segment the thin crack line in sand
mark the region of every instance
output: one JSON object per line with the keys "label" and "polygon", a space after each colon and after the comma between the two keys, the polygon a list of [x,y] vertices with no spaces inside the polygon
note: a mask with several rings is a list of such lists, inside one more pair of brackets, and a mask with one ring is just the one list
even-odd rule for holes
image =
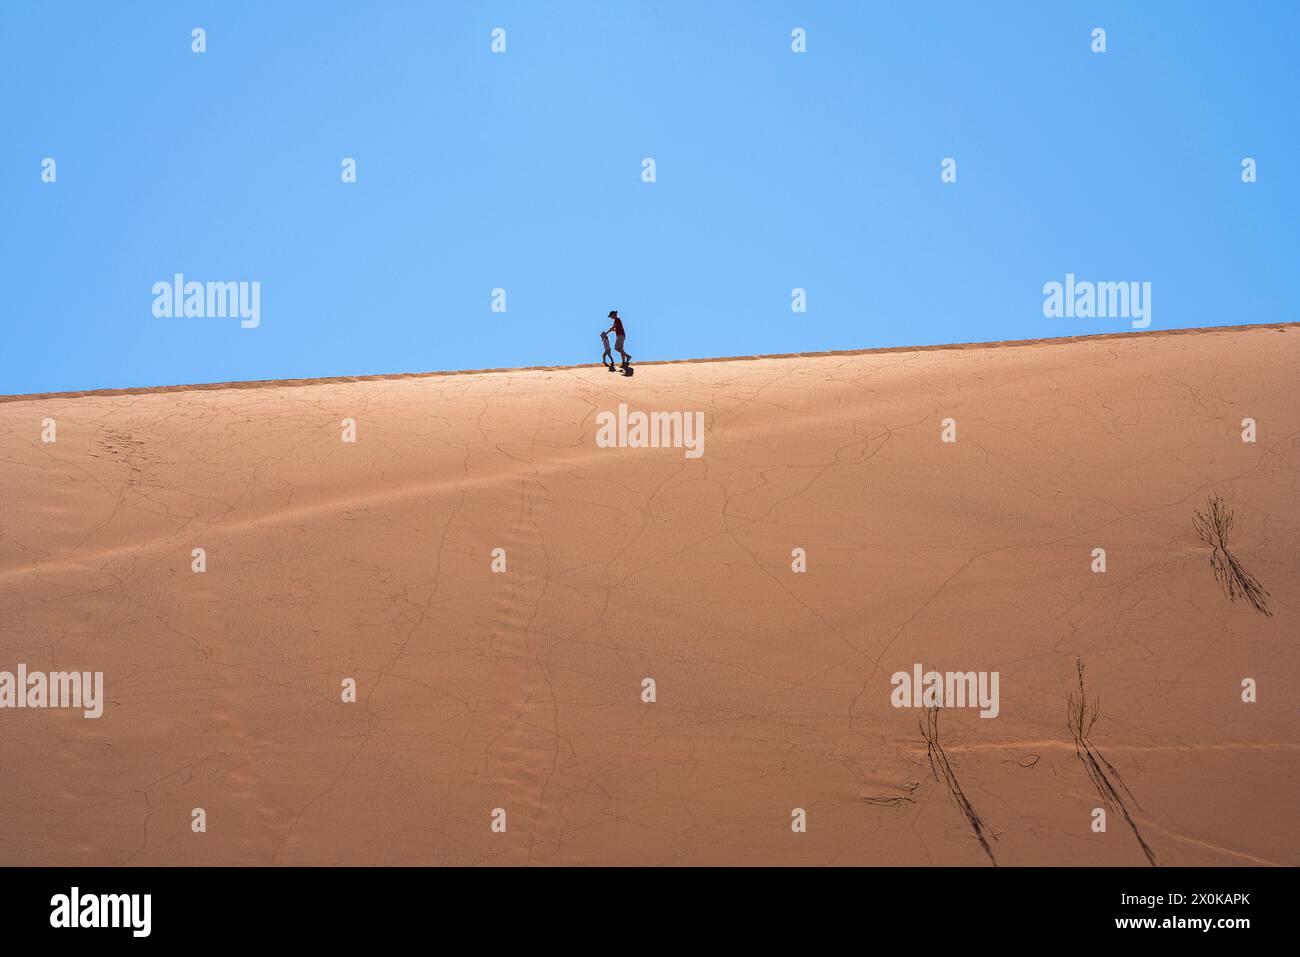
{"label": "thin crack line in sand", "polygon": [[[59,558],[37,559],[24,564],[0,571],[0,582],[49,570],[77,569],[85,565],[126,554],[133,556],[172,547],[182,537],[233,535],[279,523],[286,523],[308,516],[335,511],[345,511],[351,506],[371,507],[392,503],[408,497],[469,488],[505,484],[527,478],[530,468],[534,477],[565,471],[580,465],[588,467],[615,463],[617,459],[604,454],[607,450],[593,447],[582,447],[578,454],[552,460],[543,464],[522,460],[513,461],[498,471],[468,479],[462,477],[401,486],[361,497],[327,500],[284,509],[226,525],[215,519],[200,527],[178,529],[165,538],[104,549],[82,557],[75,554]],[[738,439],[749,433],[774,431],[771,423],[728,432],[727,437]],[[799,422],[789,422],[788,428],[799,429]],[[110,519],[105,519],[95,529],[104,527]]]}
{"label": "thin crack line in sand", "polygon": [[[521,476],[517,470],[470,479],[451,479],[404,486],[366,496],[324,501],[282,510],[231,524],[212,522],[200,529],[182,529],[172,533],[170,537],[106,549],[83,557],[77,556],[36,560],[27,565],[0,571],[0,581],[51,570],[80,567],[85,564],[125,554],[137,555],[173,546],[181,536],[194,537],[208,535],[236,535],[253,529],[294,521],[307,516],[335,511],[345,511],[352,506],[370,507],[395,502],[405,498],[443,491],[453,491],[470,486],[482,486],[517,481]],[[572,467],[573,461],[548,463],[547,471]]]}
{"label": "thin crack line in sand", "polygon": [[[1141,745],[1107,744],[1108,751],[1131,753],[1194,753],[1224,751],[1236,752],[1245,750],[1258,751],[1300,751],[1300,742],[1280,741],[1276,742],[1236,742],[1209,744],[1175,745]],[[1070,751],[1074,749],[1074,743],[1058,740],[1032,740],[1025,741],[991,742],[945,746],[945,751],[953,753],[1034,749],[1056,749]],[[918,747],[904,747],[904,752],[920,754],[925,751]]]}
{"label": "thin crack line in sand", "polygon": [[1163,827],[1149,819],[1144,817],[1144,825],[1180,842],[1193,845],[1247,860],[1260,865],[1278,867],[1287,866],[1278,862],[1256,856],[1244,851],[1240,851],[1173,831]]}

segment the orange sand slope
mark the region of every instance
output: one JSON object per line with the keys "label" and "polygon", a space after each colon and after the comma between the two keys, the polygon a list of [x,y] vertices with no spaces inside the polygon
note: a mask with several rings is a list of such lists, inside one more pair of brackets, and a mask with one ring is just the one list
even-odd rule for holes
{"label": "orange sand slope", "polygon": [[[104,672],[103,717],[66,708],[2,707],[0,864],[1122,864],[1163,864],[1300,864],[1297,609],[1300,605],[1299,329],[1293,326],[976,348],[643,366],[631,380],[597,367],[7,401],[0,405],[0,670]],[[999,672],[998,716],[954,706],[937,713],[938,745],[927,749],[922,709],[893,707],[891,675],[923,669]],[[598,416],[623,404],[633,411],[704,413],[704,450],[597,446]],[[1228,548],[1267,592],[1269,616],[1224,593],[1192,522],[1214,493],[1235,513]],[[1101,712],[1079,755],[1066,718],[1078,657]],[[1257,421],[1257,442],[1242,442],[1243,418]],[[955,419],[956,442],[940,441],[943,419]],[[356,442],[342,442],[342,419],[356,420]],[[1259,700],[1241,701],[1249,677]]]}

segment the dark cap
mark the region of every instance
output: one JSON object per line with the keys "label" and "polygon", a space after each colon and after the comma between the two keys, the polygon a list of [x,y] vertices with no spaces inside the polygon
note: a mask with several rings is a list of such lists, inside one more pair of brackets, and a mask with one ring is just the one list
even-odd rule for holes
{"label": "dark cap", "polygon": [[609,318],[616,318],[617,316],[617,310],[611,310],[608,315]]}

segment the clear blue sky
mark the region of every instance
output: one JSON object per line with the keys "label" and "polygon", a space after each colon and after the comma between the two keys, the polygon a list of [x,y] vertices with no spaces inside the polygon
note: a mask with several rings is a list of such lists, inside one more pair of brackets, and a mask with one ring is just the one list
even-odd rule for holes
{"label": "clear blue sky", "polygon": [[[5,306],[0,393],[597,361],[606,312],[619,308],[637,360],[1125,332],[1127,320],[1044,318],[1042,284],[1074,272],[1080,279],[1152,282],[1152,329],[1298,319],[1299,3],[1284,2],[1009,3],[721,2],[47,3],[6,0],[0,8],[0,242]],[[155,318],[151,286],[180,271],[187,279],[261,282],[261,326],[244,330],[236,319]],[[1258,183],[1241,183],[1241,159],[1258,160]],[[191,53],[191,28],[207,29],[207,53]],[[340,182],[342,158],[356,158],[358,183]],[[943,158],[957,159],[957,183],[940,183]],[[791,313],[792,288],[807,289],[807,313]],[[807,30],[807,54],[790,51],[792,28]],[[1090,31],[1107,29],[1107,53],[1092,53]],[[506,53],[490,52],[492,28],[506,29]],[[506,289],[507,313],[490,311],[493,288]],[[642,158],[656,160],[657,183],[641,182]],[[57,160],[57,182],[41,182],[43,158]]]}

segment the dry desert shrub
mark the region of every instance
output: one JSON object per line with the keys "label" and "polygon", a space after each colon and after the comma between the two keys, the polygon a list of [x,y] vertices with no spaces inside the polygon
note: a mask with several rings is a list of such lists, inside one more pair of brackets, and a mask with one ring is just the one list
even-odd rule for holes
{"label": "dry desert shrub", "polygon": [[1247,572],[1228,547],[1227,538],[1233,524],[1233,513],[1218,495],[1211,495],[1206,512],[1196,511],[1193,523],[1199,538],[1212,549],[1210,560],[1216,579],[1231,602],[1243,597],[1258,611],[1267,616],[1271,616],[1271,612],[1267,606],[1268,593],[1253,575]]}
{"label": "dry desert shrub", "polygon": [[997,864],[987,838],[996,840],[996,836],[975,811],[960,785],[945,752],[940,744],[938,726],[939,707],[929,707],[920,721],[921,733],[927,744],[927,755],[936,780],[942,779],[947,787],[950,798],[967,820],[984,850],[993,864]]}
{"label": "dry desert shrub", "polygon": [[1067,694],[1067,724],[1073,736],[1077,754],[1103,801],[1110,810],[1120,812],[1129,825],[1150,864],[1156,866],[1155,854],[1144,839],[1130,813],[1124,795],[1140,810],[1140,806],[1117,771],[1091,743],[1090,734],[1100,715],[1098,699],[1087,700],[1084,687],[1084,664],[1076,657],[1078,692]]}

